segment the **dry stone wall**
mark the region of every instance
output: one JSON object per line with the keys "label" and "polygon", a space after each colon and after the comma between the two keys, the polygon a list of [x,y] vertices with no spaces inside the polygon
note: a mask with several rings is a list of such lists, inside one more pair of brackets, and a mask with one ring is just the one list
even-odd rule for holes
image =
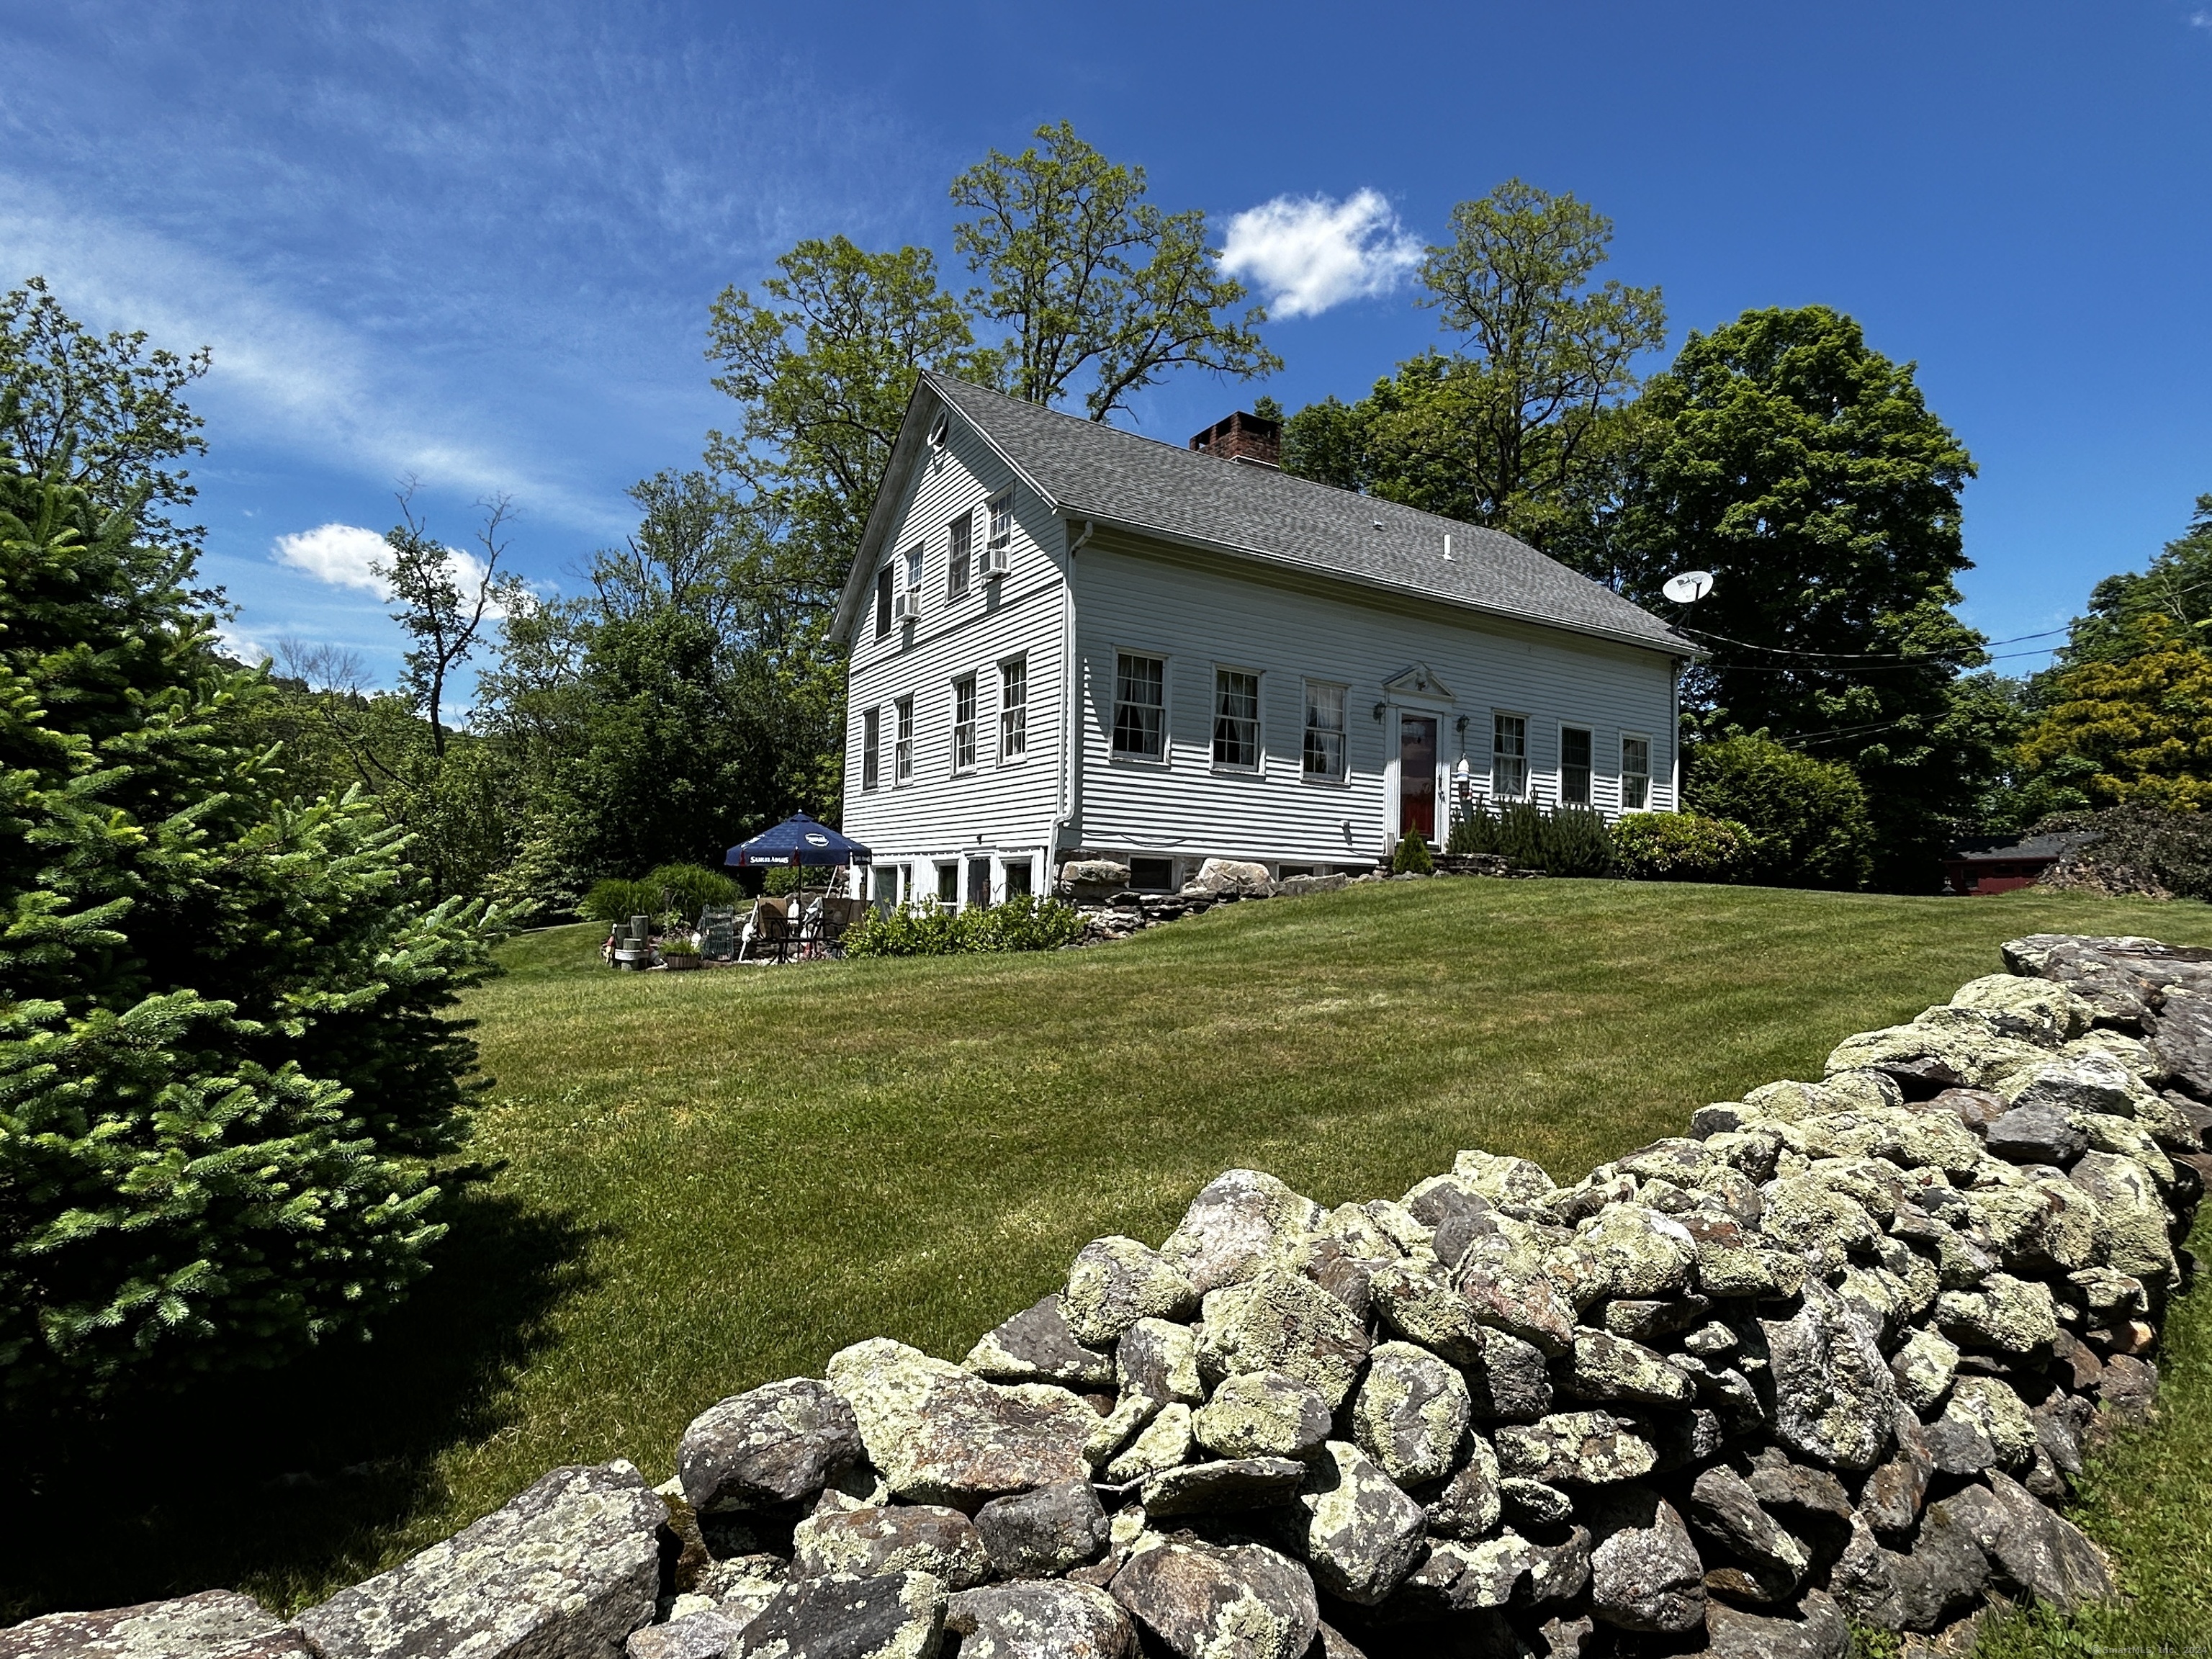
{"label": "dry stone wall", "polygon": [[2180,1245],[2212,1165],[2212,955],[2136,939],[2034,937],[2005,946],[2008,966],[1906,1024],[1847,1038],[1817,1082],[1780,1081],[1696,1112],[1688,1135],[1655,1142],[1562,1188],[1534,1163],[1472,1151],[1398,1199],[1325,1209],[1262,1172],[1233,1170],[1208,1185],[1161,1244],[1107,1237],[1084,1247],[1061,1289],[988,1333],[959,1365],[878,1339],[832,1356],[823,1376],[776,1382],[714,1405],[682,1437],[676,1479],[655,1493],[628,1464],[556,1470],[496,1516],[286,1624],[232,1595],[37,1620],[0,1635],[8,1656],[536,1659],[1336,1659],[1361,1653],[1540,1656],[1658,1653],[1841,1659],[1850,1625],[1934,1633],[2001,1596],[2066,1607],[2112,1593],[2108,1564],[2059,1510],[2095,1436],[2151,1411],[2160,1321],[2193,1267]]}

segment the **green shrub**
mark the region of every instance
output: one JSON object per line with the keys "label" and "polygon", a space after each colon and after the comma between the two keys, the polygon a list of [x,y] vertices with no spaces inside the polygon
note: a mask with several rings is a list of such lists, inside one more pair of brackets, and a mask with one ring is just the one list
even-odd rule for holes
{"label": "green shrub", "polygon": [[1738,823],[1689,812],[1645,812],[1624,815],[1611,827],[1616,872],[1637,879],[1723,883],[1746,881],[1753,866],[1753,842],[1750,832]]}
{"label": "green shrub", "polygon": [[659,890],[645,882],[609,878],[595,882],[582,898],[580,910],[586,920],[602,922],[627,921],[632,915],[653,915],[659,910]]}
{"label": "green shrub", "polygon": [[701,953],[698,944],[688,935],[678,934],[665,939],[659,947],[659,954],[665,957],[698,957]]}
{"label": "green shrub", "polygon": [[647,911],[672,910],[695,921],[702,910],[711,906],[732,906],[739,902],[740,890],[736,881],[726,874],[696,865],[670,864],[652,869],[638,885],[652,893],[652,903],[643,908]]}
{"label": "green shrub", "polygon": [[1864,887],[1872,871],[1875,840],[1865,789],[1849,766],[1815,759],[1754,732],[1699,744],[1690,757],[1687,804],[1698,814],[1734,821],[1749,831],[1754,842],[1748,879],[1765,884],[1848,889]]}
{"label": "green shrub", "polygon": [[428,1269],[428,1250],[443,1232],[430,1168],[461,1140],[476,1050],[450,1011],[458,989],[483,976],[495,927],[480,904],[430,903],[406,860],[407,838],[359,793],[304,801],[274,751],[239,734],[276,690],[264,672],[227,668],[194,593],[191,561],[140,543],[131,512],[104,513],[76,488],[30,476],[0,449],[0,1398],[82,1402],[125,1381],[139,1389],[288,1360],[309,1346],[361,1334]]}
{"label": "green shrub", "polygon": [[845,953],[855,957],[887,957],[1042,951],[1072,944],[1083,933],[1083,918],[1074,908],[1055,900],[1019,895],[995,907],[967,908],[956,912],[940,911],[932,897],[891,909],[870,909],[845,933]]}
{"label": "green shrub", "polygon": [[1431,874],[1434,868],[1433,860],[1424,839],[1416,829],[1406,833],[1392,853],[1391,867],[1394,873]]}
{"label": "green shrub", "polygon": [[1606,874],[1613,864],[1610,834],[1602,814],[1587,807],[1571,806],[1547,810],[1533,801],[1510,801],[1494,811],[1486,800],[1455,815],[1447,847],[1452,854],[1480,854],[1503,857],[1512,868],[1540,870],[1553,876],[1595,876]]}

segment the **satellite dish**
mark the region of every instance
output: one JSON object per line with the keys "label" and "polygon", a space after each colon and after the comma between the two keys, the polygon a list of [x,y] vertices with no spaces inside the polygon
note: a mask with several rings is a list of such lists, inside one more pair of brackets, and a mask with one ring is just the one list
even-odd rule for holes
{"label": "satellite dish", "polygon": [[1668,599],[1683,604],[1692,603],[1704,597],[1712,587],[1714,578],[1709,571],[1693,570],[1677,574],[1665,582],[1662,590]]}

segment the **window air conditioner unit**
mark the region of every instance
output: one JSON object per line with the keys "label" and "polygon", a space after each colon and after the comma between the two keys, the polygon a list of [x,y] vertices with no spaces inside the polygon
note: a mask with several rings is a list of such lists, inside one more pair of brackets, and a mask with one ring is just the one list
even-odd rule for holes
{"label": "window air conditioner unit", "polygon": [[1010,567],[1010,548],[1002,544],[985,547],[981,556],[981,574],[987,579],[1002,578],[1008,574]]}
{"label": "window air conditioner unit", "polygon": [[901,622],[917,621],[921,617],[922,607],[921,594],[909,589],[896,595],[893,608],[895,618]]}

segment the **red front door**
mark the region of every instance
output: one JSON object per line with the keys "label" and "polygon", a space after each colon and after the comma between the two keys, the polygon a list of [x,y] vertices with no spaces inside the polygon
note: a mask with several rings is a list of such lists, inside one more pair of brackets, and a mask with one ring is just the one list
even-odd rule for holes
{"label": "red front door", "polygon": [[1400,718],[1401,745],[1400,769],[1400,834],[1418,830],[1426,842],[1434,845],[1436,839],[1436,775],[1438,723],[1437,718],[1401,714]]}

